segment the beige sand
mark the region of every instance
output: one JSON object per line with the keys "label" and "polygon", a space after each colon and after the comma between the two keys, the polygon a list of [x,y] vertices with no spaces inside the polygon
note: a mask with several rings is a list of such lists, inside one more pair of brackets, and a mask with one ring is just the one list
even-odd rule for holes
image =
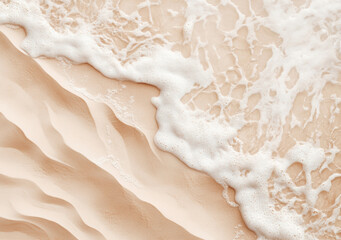
{"label": "beige sand", "polygon": [[[201,239],[233,239],[241,230],[245,234],[243,239],[254,239],[255,235],[246,228],[237,209],[230,207],[222,196],[222,188],[206,175],[190,169],[173,156],[157,149],[154,145],[152,139],[157,127],[154,117],[155,109],[150,102],[150,98],[158,94],[158,90],[150,86],[128,82],[121,82],[106,78],[87,65],[81,65],[65,67],[55,60],[41,59],[33,59],[20,52],[12,43],[18,47],[24,35],[23,30],[1,27],[0,44],[0,69],[1,73],[0,100],[1,123],[0,144],[1,163],[0,161],[1,205],[0,239]],[[113,97],[117,104],[103,104],[86,96],[81,92],[70,92],[70,85],[84,87],[94,95],[106,92],[108,88],[114,90]],[[133,103],[129,100],[131,95],[136,99]],[[132,115],[122,114],[129,111]]]}

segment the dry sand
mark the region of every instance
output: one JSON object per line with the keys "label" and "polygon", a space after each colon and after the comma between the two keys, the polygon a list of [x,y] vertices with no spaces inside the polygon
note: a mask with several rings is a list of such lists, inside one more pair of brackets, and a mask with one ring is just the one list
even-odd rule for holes
{"label": "dry sand", "polygon": [[[0,109],[1,115],[0,152],[1,156],[0,169],[1,198],[0,239],[140,239],[233,239],[241,230],[245,234],[243,239],[254,239],[255,235],[247,229],[237,208],[230,207],[222,196],[222,187],[205,174],[190,169],[173,156],[157,149],[152,140],[157,128],[155,117],[155,109],[150,102],[150,97],[158,95],[158,90],[150,86],[107,79],[88,65],[71,65],[48,59],[33,59],[19,50],[19,45],[24,36],[23,29],[12,29],[2,26],[0,37],[0,70],[1,74],[0,89]],[[105,104],[97,102],[94,98],[86,95],[82,88],[94,95],[104,93],[110,88],[113,92],[111,101]],[[70,86],[74,89],[79,86],[79,91],[75,92]],[[134,96],[135,102],[131,101],[130,96]]]}

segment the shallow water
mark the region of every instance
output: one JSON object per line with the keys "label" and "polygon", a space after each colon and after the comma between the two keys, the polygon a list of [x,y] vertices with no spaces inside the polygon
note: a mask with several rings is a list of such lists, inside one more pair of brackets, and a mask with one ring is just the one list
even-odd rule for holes
{"label": "shallow water", "polygon": [[[308,1],[275,0],[253,1],[132,1],[24,1],[0,1],[0,22],[19,25],[25,28],[27,35],[21,46],[30,56],[65,57],[77,63],[89,63],[107,77],[150,84],[161,90],[160,96],[152,98],[152,102],[157,108],[157,120],[159,127],[154,140],[158,147],[175,155],[191,167],[207,173],[226,188],[224,195],[231,206],[238,206],[248,227],[256,233],[259,239],[340,239],[340,149],[340,124],[341,8],[341,1],[314,0]],[[235,190],[235,201],[231,195],[230,187]]]}

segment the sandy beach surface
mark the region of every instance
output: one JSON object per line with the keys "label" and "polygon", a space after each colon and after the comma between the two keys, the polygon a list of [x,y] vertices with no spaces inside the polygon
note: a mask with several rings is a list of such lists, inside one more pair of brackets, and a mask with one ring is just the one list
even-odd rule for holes
{"label": "sandy beach surface", "polygon": [[206,1],[148,1],[133,0],[125,1],[35,1],[28,1],[0,1],[0,240],[72,240],[145,240],[187,240],[194,239],[217,240],[335,240],[341,238],[341,4],[337,1],[329,5],[323,0]]}
{"label": "sandy beach surface", "polygon": [[[157,128],[155,117],[155,109],[150,102],[150,97],[158,95],[158,90],[150,86],[128,82],[121,82],[106,78],[88,65],[71,65],[63,66],[59,61],[48,59],[32,59],[17,48],[25,34],[22,29],[13,29],[2,27],[0,40],[1,54],[1,151],[1,212],[0,239],[7,239],[180,239],[232,239],[239,231],[243,231],[250,240],[256,236],[246,228],[237,208],[230,207],[222,195],[222,187],[205,174],[190,169],[170,154],[158,150],[152,140]],[[114,97],[116,104],[99,103],[84,94],[82,87],[94,95],[105,92],[109,89],[117,92]],[[79,91],[72,90],[68,85],[79,86]],[[128,114],[124,116],[122,108],[128,108]],[[130,102],[130,96],[134,96],[135,102]],[[140,128],[133,127],[136,123]]]}

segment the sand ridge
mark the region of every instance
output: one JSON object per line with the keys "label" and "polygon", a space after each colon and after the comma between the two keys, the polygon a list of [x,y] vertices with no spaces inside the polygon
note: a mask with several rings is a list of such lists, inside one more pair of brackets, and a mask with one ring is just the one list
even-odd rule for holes
{"label": "sand ridge", "polygon": [[[6,191],[2,195],[13,207],[8,210],[7,217],[2,221],[1,234],[7,239],[17,239],[23,236],[28,239],[104,239],[196,239],[226,239],[226,235],[233,237],[242,229],[248,238],[254,236],[245,226],[237,209],[229,207],[221,195],[221,187],[206,175],[189,169],[172,156],[159,150],[154,145],[152,139],[157,127],[154,117],[155,111],[149,99],[158,93],[156,89],[148,86],[129,83],[123,83],[107,79],[86,65],[66,67],[64,75],[58,70],[64,67],[55,61],[46,59],[34,60],[19,52],[2,33],[1,38],[1,51],[8,57],[0,59],[3,71],[1,100],[2,124],[2,181]],[[117,105],[107,105],[85,96],[81,90],[75,93],[60,86],[66,86],[72,82],[73,86],[79,81],[84,84],[84,80],[79,77],[85,75],[91,80],[95,77],[104,84],[97,90],[88,85],[89,91],[105,91],[109,87],[122,93],[116,93]],[[22,30],[6,29],[6,33],[14,42],[19,41]],[[131,110],[135,110],[134,117],[121,115],[119,106],[131,106]],[[129,103],[131,92],[135,97],[134,105]],[[52,78],[53,71],[58,71],[56,79]],[[21,196],[20,192],[28,192],[26,197]],[[5,161],[10,157],[11,161]]]}

